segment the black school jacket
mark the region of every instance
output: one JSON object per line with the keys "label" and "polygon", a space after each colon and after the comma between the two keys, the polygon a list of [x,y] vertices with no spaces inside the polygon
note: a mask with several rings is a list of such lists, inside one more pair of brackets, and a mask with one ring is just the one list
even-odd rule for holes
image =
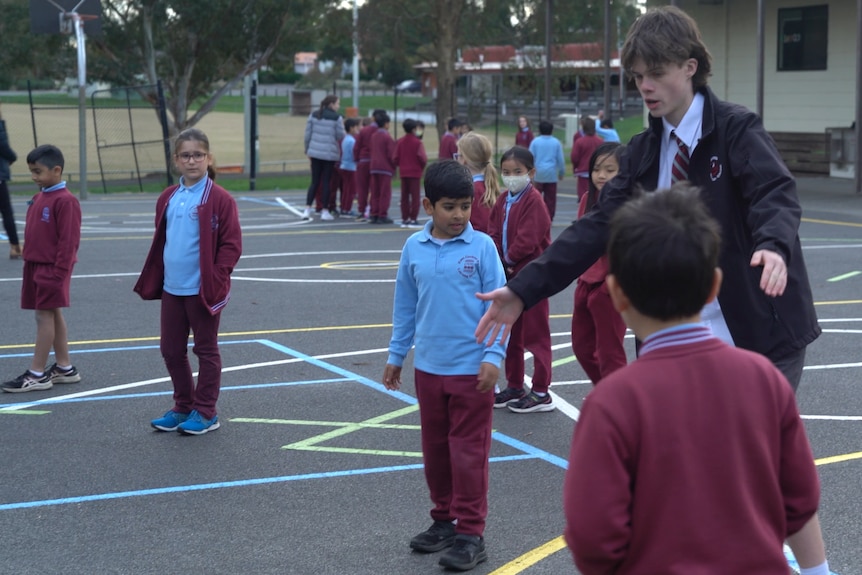
{"label": "black school jacket", "polygon": [[[801,212],[794,179],[780,157],[774,143],[757,115],[741,106],[719,100],[707,86],[700,90],[705,97],[701,138],[690,159],[689,180],[703,189],[703,197],[722,230],[720,265],[723,271],[723,283],[718,297],[727,324],[737,346],[761,353],[774,360],[806,346],[820,335],[809,281],[798,234]],[[650,118],[650,128],[632,138],[621,158],[619,175],[605,185],[595,209],[569,226],[540,257],[521,271],[508,285],[528,307],[563,290],[585,271],[604,253],[609,233],[609,220],[614,211],[631,197],[637,185],[650,192],[657,187],[662,129],[661,118]],[[752,254],[762,248],[782,254],[788,268],[788,284],[782,297],[768,297],[759,287],[762,268],[749,266]]]}

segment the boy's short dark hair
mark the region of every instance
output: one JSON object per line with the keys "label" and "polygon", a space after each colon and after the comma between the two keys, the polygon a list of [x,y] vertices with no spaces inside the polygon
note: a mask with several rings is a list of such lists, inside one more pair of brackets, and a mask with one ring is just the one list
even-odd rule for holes
{"label": "boy's short dark hair", "polygon": [[405,133],[412,133],[417,127],[417,122],[411,118],[407,118],[402,124],[403,129]]}
{"label": "boy's short dark hair", "polygon": [[345,131],[349,132],[352,128],[359,125],[360,124],[360,120],[356,118],[349,118],[345,119],[344,124]]}
{"label": "boy's short dark hair", "polygon": [[584,115],[581,119],[581,128],[585,134],[590,136],[595,135],[595,120],[588,115]]}
{"label": "boy's short dark hair", "polygon": [[600,127],[605,128],[612,129],[613,127],[613,123],[612,119],[608,118],[603,118],[600,123]]}
{"label": "boy's short dark hair", "polygon": [[47,144],[36,147],[28,154],[26,160],[28,164],[34,164],[38,163],[43,165],[49,169],[52,169],[58,165],[61,169],[61,173],[64,168],[64,157],[61,151],[54,145]]}
{"label": "boy's short dark hair", "polygon": [[546,120],[542,120],[539,124],[539,131],[541,135],[551,135],[554,127],[552,123]]}
{"label": "boy's short dark hair", "polygon": [[454,199],[473,198],[474,194],[472,176],[468,168],[453,160],[442,160],[431,164],[425,172],[424,183],[425,197],[429,199],[432,205],[444,197]]}
{"label": "boy's short dark hair", "polygon": [[619,208],[612,218],[608,249],[609,271],[636,310],[647,317],[665,321],[689,317],[696,314],[703,308],[712,289],[720,250],[720,226],[709,214],[706,206],[699,196],[699,189],[687,182],[679,182],[669,189],[639,195]]}
{"label": "boy's short dark hair", "polygon": [[692,79],[694,90],[706,85],[711,72],[711,56],[703,41],[698,27],[693,18],[675,6],[663,6],[651,9],[636,19],[629,30],[621,51],[621,61],[625,70],[630,70],[640,58],[649,69],[669,63],[681,64],[690,58],[694,58],[698,63],[697,70]]}
{"label": "boy's short dark hair", "polygon": [[447,129],[450,131],[464,124],[457,118],[450,118],[447,123]]}
{"label": "boy's short dark hair", "polygon": [[385,112],[375,115],[375,120],[379,128],[383,128],[386,124],[390,123],[390,119],[389,114]]}

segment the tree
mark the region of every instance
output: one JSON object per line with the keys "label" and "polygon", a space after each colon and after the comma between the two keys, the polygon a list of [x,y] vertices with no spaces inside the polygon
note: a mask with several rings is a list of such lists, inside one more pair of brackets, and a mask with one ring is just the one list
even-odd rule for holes
{"label": "tree", "polygon": [[[317,3],[307,0],[170,0],[102,0],[104,37],[91,40],[94,53],[92,60],[93,77],[125,85],[146,83],[155,84],[160,78],[166,88],[166,97],[172,133],[193,126],[212,110],[218,100],[246,76],[262,66],[282,41],[303,42],[312,28],[308,23],[316,17]],[[154,102],[155,94],[149,93],[144,96]]]}
{"label": "tree", "polygon": [[0,89],[19,86],[24,80],[33,79],[44,81],[48,79],[60,80],[68,74],[68,70],[75,68],[75,56],[66,36],[54,35],[34,35],[30,33],[30,17],[27,3],[14,0],[1,0],[0,11],[3,15],[0,19]]}

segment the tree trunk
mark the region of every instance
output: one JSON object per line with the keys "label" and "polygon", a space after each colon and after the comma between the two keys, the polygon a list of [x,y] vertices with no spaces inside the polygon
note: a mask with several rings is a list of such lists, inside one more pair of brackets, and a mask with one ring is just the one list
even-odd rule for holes
{"label": "tree trunk", "polygon": [[457,54],[457,49],[460,43],[460,25],[464,7],[464,0],[434,0],[433,9],[433,18],[436,24],[436,31],[437,87],[436,110],[438,134],[441,138],[446,129],[447,118],[457,114],[457,101],[453,101],[453,89],[455,85],[456,75],[455,65]]}

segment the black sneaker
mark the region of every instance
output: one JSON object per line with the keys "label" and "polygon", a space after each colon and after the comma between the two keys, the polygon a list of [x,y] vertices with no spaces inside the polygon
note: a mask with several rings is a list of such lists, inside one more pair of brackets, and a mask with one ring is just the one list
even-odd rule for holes
{"label": "black sneaker", "polygon": [[36,376],[29,369],[13,380],[2,383],[2,390],[5,392],[15,393],[42,390],[46,390],[52,388],[53,384],[50,377],[46,373],[41,376]]}
{"label": "black sneaker", "polygon": [[506,405],[511,412],[520,413],[545,412],[553,411],[556,407],[552,400],[551,394],[547,392],[545,396],[538,396],[535,392],[531,392],[518,401]]}
{"label": "black sneaker", "polygon": [[522,389],[517,389],[509,387],[500,392],[495,394],[494,404],[494,408],[505,408],[511,403],[515,403],[524,397],[527,393]]}
{"label": "black sneaker", "polygon": [[458,534],[455,538],[453,545],[440,557],[438,564],[443,567],[460,571],[466,571],[474,568],[480,563],[488,560],[483,538],[479,536]]}
{"label": "black sneaker", "polygon": [[380,219],[376,216],[372,216],[366,220],[370,224],[376,224],[380,223],[379,220]]}
{"label": "black sneaker", "polygon": [[57,363],[53,363],[46,371],[44,375],[48,376],[53,384],[61,383],[62,384],[77,383],[81,381],[81,376],[77,369],[72,365],[68,370],[64,370],[58,367]]}
{"label": "black sneaker", "polygon": [[452,522],[440,521],[435,521],[430,528],[414,536],[410,541],[410,547],[414,550],[423,553],[430,553],[438,551],[450,546],[454,543],[456,535],[455,530],[455,526]]}
{"label": "black sneaker", "polygon": [[393,224],[394,222],[391,218],[385,217],[378,217],[377,222],[375,223],[382,224]]}

